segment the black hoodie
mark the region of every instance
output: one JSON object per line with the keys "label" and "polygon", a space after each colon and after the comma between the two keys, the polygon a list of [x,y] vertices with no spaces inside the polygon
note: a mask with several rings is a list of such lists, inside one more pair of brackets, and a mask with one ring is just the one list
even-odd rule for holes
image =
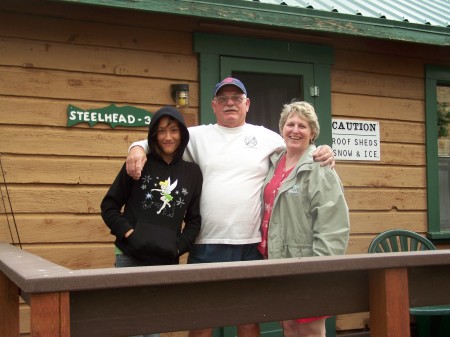
{"label": "black hoodie", "polygon": [[[202,184],[202,174],[198,165],[194,163],[183,161],[182,156],[189,141],[189,133],[182,116],[174,107],[163,107],[154,114],[149,126],[148,139],[150,151],[143,169],[140,180],[136,181],[129,176],[124,165],[101,203],[102,217],[112,234],[116,236],[115,245],[124,253],[144,261],[149,265],[178,264],[178,257],[190,250],[200,230],[201,223],[200,208],[200,199]],[[156,136],[156,132],[160,119],[164,116],[168,116],[178,121],[181,136],[180,144],[171,163],[167,164],[159,154]],[[135,231],[127,238],[123,237],[132,227]],[[182,230],[183,220],[185,225]],[[122,214],[121,209],[125,206]]]}

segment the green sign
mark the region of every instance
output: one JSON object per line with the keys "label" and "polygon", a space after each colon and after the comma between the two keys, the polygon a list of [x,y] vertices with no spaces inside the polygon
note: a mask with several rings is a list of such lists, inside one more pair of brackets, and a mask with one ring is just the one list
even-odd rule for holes
{"label": "green sign", "polygon": [[150,125],[152,114],[146,110],[130,106],[117,107],[116,105],[112,104],[104,108],[87,110],[81,109],[70,104],[67,109],[68,121],[67,127],[70,127],[79,123],[88,123],[91,127],[98,123],[109,124],[113,129],[117,126],[136,127]]}

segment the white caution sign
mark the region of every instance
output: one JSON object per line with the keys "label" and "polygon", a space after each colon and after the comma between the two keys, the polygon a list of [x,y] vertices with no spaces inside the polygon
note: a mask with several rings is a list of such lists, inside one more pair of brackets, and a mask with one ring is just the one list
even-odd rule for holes
{"label": "white caution sign", "polygon": [[373,121],[349,120],[332,119],[332,147],[336,160],[347,160],[370,161],[380,161],[380,137],[379,122]]}

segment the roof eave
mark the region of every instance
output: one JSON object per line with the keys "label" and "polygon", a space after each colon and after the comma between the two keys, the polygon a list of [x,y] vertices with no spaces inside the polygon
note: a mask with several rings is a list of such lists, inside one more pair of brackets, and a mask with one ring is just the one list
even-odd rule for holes
{"label": "roof eave", "polygon": [[443,46],[450,46],[450,28],[437,27],[423,24],[415,24],[384,19],[377,19],[359,16],[279,5],[266,4],[255,2],[235,0],[222,1],[216,0],[168,0],[162,1],[156,0],[58,0],[56,1],[137,10],[142,11],[200,17],[206,19],[245,23],[271,27],[280,27],[305,31],[319,32],[380,39]]}

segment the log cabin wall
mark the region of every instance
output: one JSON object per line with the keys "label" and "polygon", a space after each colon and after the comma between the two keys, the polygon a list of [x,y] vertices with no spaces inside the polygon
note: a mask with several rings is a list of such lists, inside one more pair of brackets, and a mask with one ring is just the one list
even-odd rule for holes
{"label": "log cabin wall", "polygon": [[[124,161],[128,145],[147,136],[147,128],[114,128],[100,124],[90,127],[86,123],[67,128],[67,108],[69,104],[85,109],[101,108],[111,104],[136,106],[153,112],[163,105],[173,105],[169,90],[172,83],[190,83],[190,107],[182,110],[188,125],[197,125],[199,121],[198,58],[193,51],[192,32],[197,31],[263,37],[329,45],[335,49],[335,63],[331,66],[332,118],[380,120],[381,162],[337,162],[337,170],[344,184],[351,213],[351,238],[348,253],[364,253],[374,235],[390,228],[406,228],[423,234],[427,230],[424,76],[425,64],[450,65],[450,49],[390,41],[319,34],[262,30],[251,27],[207,22],[194,18],[55,3],[18,5],[13,0],[0,3],[0,143],[1,163],[3,168],[0,240],[18,243],[15,225],[24,249],[66,267],[74,269],[111,267],[114,262],[112,239],[100,216],[100,202]],[[338,330],[358,329],[367,325],[367,313],[338,317]],[[27,334],[27,307],[23,306],[21,332]]]}
{"label": "log cabin wall", "polygon": [[[67,128],[67,108],[69,104],[85,109],[101,108],[111,104],[135,106],[153,112],[163,105],[174,105],[169,91],[172,83],[190,83],[191,107],[182,111],[189,126],[198,124],[197,56],[192,53],[192,33],[181,31],[177,28],[161,29],[131,25],[131,21],[148,22],[157,27],[164,27],[164,19],[151,16],[137,19],[133,13],[122,14],[114,11],[101,12],[75,7],[66,12],[66,7],[52,4],[48,9],[49,14],[34,13],[40,9],[29,5],[30,13],[13,9],[3,10],[0,14],[2,22],[0,68],[0,103],[1,107],[0,132],[0,151],[14,217],[23,247],[56,263],[72,268],[95,268],[112,266],[114,258],[111,248],[112,237],[100,217],[100,202],[125,160],[127,149],[132,142],[147,137],[147,128],[111,128],[107,125],[98,124],[91,128],[86,123]],[[10,208],[7,202],[8,221],[2,216],[1,239],[11,242],[10,225],[14,243],[18,241]],[[103,22],[103,14],[112,16],[109,22]]]}

